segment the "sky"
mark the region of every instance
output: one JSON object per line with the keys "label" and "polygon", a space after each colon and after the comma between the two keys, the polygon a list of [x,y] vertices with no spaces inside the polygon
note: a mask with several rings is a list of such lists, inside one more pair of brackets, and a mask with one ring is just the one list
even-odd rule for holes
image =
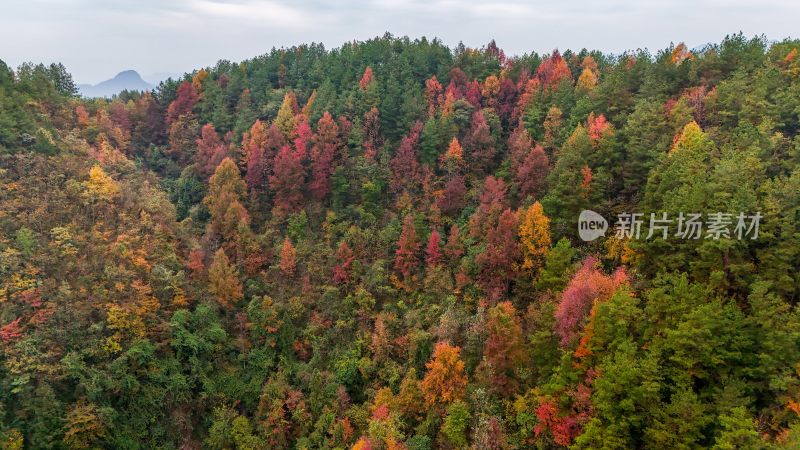
{"label": "sky", "polygon": [[221,59],[238,61],[260,55],[273,48],[320,41],[329,49],[353,40],[364,40],[389,32],[397,36],[440,38],[445,44],[481,47],[494,38],[507,55],[584,48],[616,53],[639,48],[663,49],[673,42],[685,42],[691,49],[722,40],[723,36],[741,31],[750,36],[763,34],[774,40],[799,36],[800,1],[791,0],[613,0],[609,1],[429,0],[77,0],[2,0],[0,19],[0,58],[14,68],[24,61],[64,63],[77,83],[98,83],[130,68],[151,79],[165,73],[178,74],[214,64]]}

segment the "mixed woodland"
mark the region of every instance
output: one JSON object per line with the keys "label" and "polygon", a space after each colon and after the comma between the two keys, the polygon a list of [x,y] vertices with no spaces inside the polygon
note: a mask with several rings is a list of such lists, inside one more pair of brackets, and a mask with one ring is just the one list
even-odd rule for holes
{"label": "mixed woodland", "polygon": [[[273,50],[243,62],[224,61],[164,82],[151,92],[123,92],[110,99],[82,99],[63,64],[26,64],[12,69],[0,60],[0,447],[11,449],[478,449],[800,449],[800,71],[800,41],[733,35],[699,49],[676,43],[662,50],[610,54],[587,50],[507,55],[493,41],[481,48],[449,47],[438,40],[386,36],[329,49],[317,43]],[[577,236],[578,213],[588,208],[610,219],[623,212],[762,214],[758,238],[685,239],[614,234],[586,243]]]}

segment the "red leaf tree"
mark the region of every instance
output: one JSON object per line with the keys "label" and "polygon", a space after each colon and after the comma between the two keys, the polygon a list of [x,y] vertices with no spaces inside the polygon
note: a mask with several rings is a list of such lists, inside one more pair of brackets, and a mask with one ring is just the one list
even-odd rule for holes
{"label": "red leaf tree", "polygon": [[194,107],[199,100],[199,96],[192,83],[187,81],[185,81],[178,86],[176,93],[176,98],[170,104],[167,111],[167,123],[170,125],[177,120],[180,116],[191,113]]}
{"label": "red leaf tree", "polygon": [[428,107],[428,116],[431,117],[435,115],[438,109],[443,103],[443,87],[434,74],[430,79],[426,80],[425,87],[425,96]]}
{"label": "red leaf tree", "polygon": [[560,84],[562,80],[571,80],[572,78],[571,72],[565,60],[563,59],[558,50],[553,50],[552,54],[548,58],[544,59],[537,69],[536,74],[542,86],[550,89],[555,88]]}
{"label": "red leaf tree", "polygon": [[206,178],[213,174],[218,165],[228,156],[228,149],[225,143],[221,140],[212,124],[205,124],[201,130],[201,138],[196,140],[197,149],[196,154],[196,161],[199,175],[203,178]]}
{"label": "red leaf tree", "polygon": [[454,265],[464,253],[464,246],[461,240],[459,232],[460,232],[458,225],[454,224],[450,229],[445,247],[445,253],[451,265]]}
{"label": "red leaf tree", "polygon": [[507,198],[506,200],[507,186],[503,180],[488,176],[485,181],[483,191],[480,197],[479,206],[470,218],[469,227],[471,237],[480,237],[485,235],[490,227],[494,225],[504,209],[507,207]]}
{"label": "red leaf tree", "polygon": [[438,199],[437,204],[440,210],[445,214],[453,216],[460,212],[466,203],[465,195],[467,191],[463,176],[459,174],[455,174],[446,183],[441,197]]}
{"label": "red leaf tree", "polygon": [[556,321],[556,332],[560,338],[561,347],[567,347],[575,342],[581,331],[581,327],[592,308],[595,302],[601,302],[607,300],[614,294],[621,284],[626,283],[628,278],[624,270],[620,268],[610,277],[599,270],[599,261],[593,257],[587,257],[582,265],[572,278],[561,295],[555,315]]}
{"label": "red leaf tree", "polygon": [[490,300],[495,301],[503,297],[507,292],[510,280],[516,277],[516,266],[520,257],[520,251],[517,239],[518,218],[516,213],[507,208],[499,218],[496,226],[490,228],[487,237],[486,249],[476,257],[475,261],[479,268],[478,280]]}
{"label": "red leaf tree", "polygon": [[479,174],[491,173],[494,167],[494,161],[496,154],[495,142],[490,129],[483,112],[478,111],[473,114],[470,130],[465,143],[467,151],[467,159],[470,167],[473,172]]}
{"label": "red leaf tree", "polygon": [[407,136],[403,138],[393,158],[390,162],[392,170],[392,180],[391,187],[394,192],[402,192],[407,186],[418,184],[420,176],[419,164],[417,154],[417,148],[422,127],[422,122],[416,122]]}
{"label": "red leaf tree", "polygon": [[418,263],[418,254],[421,246],[414,224],[414,219],[412,215],[407,215],[404,220],[395,255],[394,267],[403,276],[404,280],[409,280]]}
{"label": "red leaf tree", "polygon": [[426,257],[426,263],[428,267],[434,267],[440,264],[442,260],[442,253],[440,247],[440,240],[441,240],[439,232],[437,230],[433,230],[430,235],[425,251]]}
{"label": "red leaf tree", "polygon": [[284,145],[279,151],[275,159],[274,164],[273,174],[269,176],[269,182],[274,193],[274,213],[282,217],[297,210],[301,205],[303,198],[303,193],[302,188],[305,177],[305,170],[302,163],[304,158],[303,153],[295,150],[288,145]]}
{"label": "red leaf tree", "polygon": [[317,123],[317,131],[311,153],[311,178],[309,188],[312,197],[317,200],[323,200],[329,193],[331,189],[330,179],[335,168],[334,163],[337,154],[341,145],[339,137],[339,127],[333,119],[331,115],[326,111]]}
{"label": "red leaf tree", "polygon": [[268,127],[258,119],[253,125],[248,133],[243,134],[243,150],[245,155],[247,172],[245,178],[248,188],[251,192],[264,193],[267,188],[267,181],[273,170],[272,166],[276,155],[279,150],[286,143],[283,135],[274,124]]}
{"label": "red leaf tree", "polygon": [[518,193],[521,200],[528,196],[533,196],[536,198],[543,194],[546,184],[547,176],[549,173],[549,160],[542,146],[538,144],[529,151],[515,173],[515,181],[518,183],[519,189]]}
{"label": "red leaf tree", "polygon": [[344,284],[349,282],[352,262],[354,261],[354,255],[352,251],[345,241],[342,241],[337,251],[336,257],[337,263],[333,269],[333,281],[338,284]]}

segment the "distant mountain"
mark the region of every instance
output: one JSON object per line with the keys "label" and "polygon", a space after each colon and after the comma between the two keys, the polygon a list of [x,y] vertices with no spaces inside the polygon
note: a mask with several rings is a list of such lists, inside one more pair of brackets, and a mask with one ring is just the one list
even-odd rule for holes
{"label": "distant mountain", "polygon": [[95,85],[83,84],[78,85],[79,92],[86,97],[110,97],[124,90],[134,90],[139,91],[152,90],[155,86],[147,82],[134,70],[127,70],[117,74],[114,78],[102,82]]}

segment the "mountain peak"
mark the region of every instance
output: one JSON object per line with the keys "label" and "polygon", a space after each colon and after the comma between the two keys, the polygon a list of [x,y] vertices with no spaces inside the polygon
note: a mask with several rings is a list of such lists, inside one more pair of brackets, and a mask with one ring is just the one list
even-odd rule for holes
{"label": "mountain peak", "polygon": [[134,70],[127,70],[120,72],[113,78],[116,79],[130,79],[143,80],[138,72]]}
{"label": "mountain peak", "polygon": [[86,97],[110,97],[119,93],[124,90],[139,91],[152,90],[155,86],[143,80],[137,71],[128,69],[118,73],[114,78],[101,82],[95,85],[88,85],[86,84],[78,86],[81,94]]}

